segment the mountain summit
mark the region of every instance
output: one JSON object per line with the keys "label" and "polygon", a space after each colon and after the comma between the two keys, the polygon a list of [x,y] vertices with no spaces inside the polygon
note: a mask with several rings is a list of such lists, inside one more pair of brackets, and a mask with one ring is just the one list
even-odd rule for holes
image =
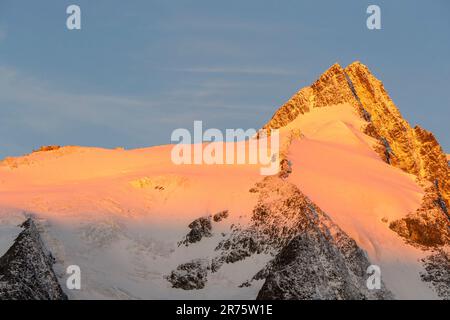
{"label": "mountain summit", "polygon": [[422,212],[438,211],[432,216],[421,217],[417,215],[410,215],[407,220],[400,223],[393,224],[392,227],[405,237],[414,239],[417,243],[426,245],[450,243],[448,228],[450,216],[448,209],[450,201],[450,172],[446,155],[432,133],[418,126],[412,128],[402,116],[386,91],[382,82],[375,77],[365,65],[358,61],[343,68],[338,64],[334,64],[325,72],[313,84],[298,91],[292,98],[276,111],[271,120],[266,124],[264,128],[279,128],[287,126],[299,116],[317,108],[347,104],[351,105],[367,123],[361,130],[365,133],[379,141],[373,148],[385,162],[417,177],[417,182],[427,190],[428,198],[433,198],[425,204]]}
{"label": "mountain summit", "polygon": [[[449,169],[446,156],[432,134],[417,126],[413,128],[403,118],[379,80],[359,61],[344,68],[335,63],[310,86],[302,89],[277,110],[265,127],[280,129],[280,174],[262,177],[256,165],[175,165],[171,160],[171,145],[132,150],[91,148],[74,146],[42,148],[26,156],[6,159],[0,163],[0,279],[16,266],[26,266],[27,274],[45,268],[49,281],[35,281],[33,290],[40,295],[27,294],[21,295],[15,289],[23,286],[23,281],[10,276],[7,285],[0,283],[0,299],[44,297],[79,299],[215,299],[450,299]],[[28,243],[21,240],[26,232],[16,227],[25,221],[33,227],[33,235],[39,245],[31,259],[17,254],[10,260],[13,249]],[[65,271],[69,265],[78,265],[81,271],[81,290],[71,290],[65,287],[67,276]],[[373,270],[380,270],[378,286],[367,285]],[[45,261],[34,266],[30,261]]]}
{"label": "mountain summit", "polygon": [[375,77],[365,65],[358,61],[352,63],[344,69],[337,63],[332,66],[325,72],[310,86],[302,89],[280,108],[275,113],[270,121],[266,124],[264,128],[279,128],[285,126],[299,116],[315,108],[337,105],[345,103],[352,105],[360,113],[363,118],[369,122],[365,129],[365,133],[380,140],[380,148],[376,150],[389,163],[407,172],[415,175],[419,178],[435,183],[437,181],[440,185],[443,197],[448,207],[450,199],[449,172],[446,156],[433,134],[418,126],[412,128],[402,116],[384,88],[383,83]]}

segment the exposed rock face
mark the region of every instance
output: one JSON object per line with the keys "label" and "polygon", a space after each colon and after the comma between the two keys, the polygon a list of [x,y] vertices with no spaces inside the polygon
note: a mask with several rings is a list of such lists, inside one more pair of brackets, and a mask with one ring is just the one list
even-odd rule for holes
{"label": "exposed rock face", "polygon": [[219,222],[225,219],[229,216],[229,214],[228,210],[224,210],[224,211],[219,212],[214,215],[213,218],[214,222]]}
{"label": "exposed rock face", "polygon": [[67,297],[61,288],[52,267],[54,260],[43,244],[35,224],[32,219],[28,219],[22,226],[24,229],[19,235],[10,249],[0,259],[0,299],[11,300],[66,300]]}
{"label": "exposed rock face", "polygon": [[292,165],[290,161],[286,159],[282,159],[280,162],[280,168],[279,177],[285,179],[292,173]]}
{"label": "exposed rock face", "polygon": [[408,215],[404,218],[390,223],[390,228],[406,239],[409,243],[426,247],[436,247],[445,245],[450,243],[450,230],[448,217],[442,212],[448,212],[443,201],[440,206],[439,202],[440,196],[436,187],[429,187],[426,191],[421,207],[415,212]]}
{"label": "exposed rock face", "polygon": [[359,63],[354,63],[345,69],[355,88],[356,92],[364,107],[369,113],[371,117],[371,122],[377,135],[381,137],[387,147],[384,153],[389,163],[407,172],[416,176],[421,184],[426,187],[426,193],[422,205],[416,212],[401,220],[392,224],[392,228],[409,241],[420,245],[431,246],[450,244],[449,230],[450,226],[450,217],[447,210],[450,202],[450,187],[449,172],[446,156],[433,134],[418,126],[413,128],[405,121],[385,90],[383,84],[371,74],[367,67]]}
{"label": "exposed rock face", "polygon": [[198,259],[178,266],[176,270],[172,271],[170,275],[166,279],[171,283],[174,288],[178,288],[186,290],[203,289],[207,281],[207,276],[208,260]]}
{"label": "exposed rock face", "polygon": [[357,246],[355,242],[344,235],[345,249],[335,245],[332,239],[318,227],[311,226],[309,230],[295,237],[277,256],[270,266],[265,282],[258,295],[257,299],[270,300],[315,299],[326,300],[330,299],[335,300],[385,299],[391,296],[384,290],[369,290],[363,279],[368,276],[365,272],[369,264],[365,255]]}
{"label": "exposed rock face", "polygon": [[429,282],[433,285],[436,291],[440,297],[446,300],[450,300],[450,253],[440,249],[434,253],[423,260],[426,272],[421,275],[422,280]]}
{"label": "exposed rock face", "polygon": [[48,146],[42,146],[38,149],[32,151],[35,152],[45,152],[50,151],[57,150],[61,148],[61,146],[57,145],[50,145]]}
{"label": "exposed rock face", "polygon": [[181,242],[186,245],[200,241],[203,237],[211,237],[212,235],[211,231],[212,229],[211,218],[209,217],[200,217],[189,224],[190,231],[186,236],[185,240]]}
{"label": "exposed rock face", "polygon": [[[416,176],[421,184],[426,187],[427,193],[422,206],[416,213],[412,214],[404,222],[393,223],[394,230],[411,242],[418,240],[418,245],[442,243],[448,236],[450,225],[450,217],[448,211],[450,200],[450,172],[446,155],[432,134],[419,126],[412,128],[402,116],[384,88],[382,82],[375,78],[366,66],[358,62],[354,62],[344,69],[336,63],[309,87],[303,88],[275,113],[270,121],[264,127],[268,129],[286,126],[300,115],[308,112],[313,108],[324,107],[346,103],[353,105],[367,124],[362,130],[379,141],[378,145],[374,147],[382,159],[388,163]],[[427,224],[441,227],[433,233],[441,232],[437,237],[441,240],[425,240],[423,236],[416,236],[418,232],[424,234],[432,231],[422,223],[416,224],[419,220],[423,221],[425,210],[428,210],[426,219],[433,221]],[[412,225],[419,225],[425,230],[420,231]],[[417,229],[413,232],[411,228]]]}
{"label": "exposed rock face", "polygon": [[[387,299],[393,297],[382,284],[381,289],[369,290],[365,282],[369,276],[366,272],[370,264],[365,252],[358,247],[355,241],[346,234],[319,208],[304,195],[295,185],[277,175],[265,178],[249,191],[258,194],[258,200],[253,210],[250,224],[240,225],[232,225],[230,234],[218,244],[215,250],[217,254],[212,260],[198,259],[180,265],[166,277],[173,287],[188,290],[204,288],[209,272],[216,272],[226,263],[235,263],[258,253],[271,254],[275,258],[252,278],[240,286],[251,286],[254,279],[265,279],[265,283],[258,296],[261,299]],[[199,218],[190,225],[190,229],[211,232],[209,218]],[[224,216],[222,212],[213,217]]]}
{"label": "exposed rock face", "polygon": [[383,84],[371,74],[367,67],[360,63],[356,62],[348,66],[345,70],[354,86],[356,93],[365,109],[370,115],[371,121],[378,135],[387,141],[393,155],[391,164],[402,169],[407,172],[415,175],[420,179],[426,180],[432,183],[439,181],[441,192],[448,208],[450,197],[450,188],[449,171],[446,156],[433,134],[418,126],[411,128],[407,121],[403,119],[399,111],[396,107],[384,88]]}
{"label": "exposed rock face", "polygon": [[198,242],[204,237],[212,237],[212,220],[216,223],[228,218],[229,214],[228,210],[224,210],[212,215],[205,217],[201,217],[195,220],[189,224],[190,232],[186,235],[185,239],[180,242],[179,245],[183,244],[187,246],[190,244]]}
{"label": "exposed rock face", "polygon": [[281,128],[296,119],[299,114],[309,113],[310,109],[343,103],[350,103],[356,106],[358,103],[351,89],[347,84],[346,76],[342,68],[339,64],[335,64],[319,77],[320,78],[309,87],[305,87],[298,92],[288,101],[276,111],[272,118],[263,128],[272,129]]}
{"label": "exposed rock face", "polygon": [[[232,263],[246,258],[256,253],[268,253],[274,255],[275,259],[256,275],[253,279],[267,279],[258,296],[261,299],[369,299],[390,298],[390,294],[384,289],[371,291],[366,288],[366,269],[370,264],[364,252],[359,248],[354,240],[349,237],[322,211],[313,203],[294,185],[278,177],[267,177],[257,185],[254,191],[259,193],[259,200],[253,211],[252,225],[245,229],[235,228],[229,238],[221,242],[216,249],[221,254],[212,261],[212,271],[216,271],[224,263]],[[243,286],[251,285],[251,281],[243,284]]]}

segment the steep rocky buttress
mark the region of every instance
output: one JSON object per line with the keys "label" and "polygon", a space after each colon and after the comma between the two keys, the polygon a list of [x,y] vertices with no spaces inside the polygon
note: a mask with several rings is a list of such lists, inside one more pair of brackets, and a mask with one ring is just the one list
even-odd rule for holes
{"label": "steep rocky buttress", "polygon": [[19,235],[12,246],[0,259],[0,300],[65,300],[68,298],[61,288],[53,269],[54,260],[51,254],[47,250],[42,241],[34,221],[30,218],[22,224],[23,231]]}
{"label": "steep rocky buttress", "polygon": [[265,253],[275,257],[266,266],[240,286],[252,286],[254,280],[264,280],[265,282],[258,295],[258,299],[390,299],[393,295],[383,287],[375,290],[368,290],[366,281],[368,277],[367,269],[370,265],[366,253],[319,208],[312,202],[293,184],[277,176],[271,176],[264,179],[249,191],[258,194],[258,201],[253,210],[250,225],[233,225],[231,231],[225,239],[219,242],[215,250],[217,254],[210,260],[195,260],[183,264],[166,277],[173,287],[188,290],[204,288],[209,274],[216,272],[225,264],[241,261],[255,254]]}
{"label": "steep rocky buttress", "polygon": [[[188,289],[203,288],[208,278],[208,274],[216,272],[225,264],[239,261],[260,253],[270,254],[274,257],[266,266],[240,286],[252,286],[254,280],[264,280],[264,284],[258,294],[258,299],[389,299],[394,297],[383,285],[380,290],[369,290],[366,284],[369,261],[364,251],[319,208],[304,195],[299,188],[284,179],[291,173],[288,146],[282,152],[281,172],[279,176],[267,177],[249,191],[259,194],[259,200],[253,210],[250,226],[233,225],[230,234],[216,246],[216,256],[210,260],[192,261],[179,266],[168,278],[174,285]],[[352,105],[366,123],[361,131],[379,141],[373,148],[385,162],[415,176],[425,191],[421,207],[400,220],[390,222],[390,228],[413,246],[439,253],[429,255],[422,261],[426,272],[422,274],[423,281],[429,282],[441,297],[448,298],[448,254],[440,248],[450,244],[449,203],[449,170],[446,156],[432,134],[417,126],[413,128],[403,118],[385,90],[383,84],[371,74],[368,68],[357,61],[344,69],[336,63],[310,86],[302,89],[280,108],[263,128],[274,129],[285,127],[297,118],[315,108],[336,107],[343,103]],[[202,223],[190,224],[191,233],[210,236],[210,223]],[[301,128],[291,128],[292,139],[302,139]]]}
{"label": "steep rocky buttress", "polygon": [[[292,172],[288,146],[281,153],[280,172],[278,176],[265,177],[248,191],[255,194],[257,201],[250,214],[250,222],[243,224],[235,223],[219,237],[215,237],[215,227],[230,215],[227,210],[196,219],[189,224],[187,233],[178,243],[179,250],[188,250],[204,241],[214,241],[208,256],[186,261],[167,273],[165,278],[173,288],[188,290],[200,290],[206,287],[210,275],[217,272],[226,265],[247,259],[257,254],[267,254],[271,260],[262,268],[258,267],[240,287],[254,286],[257,281],[264,282],[256,298],[261,299],[390,299],[394,297],[381,281],[379,289],[368,289],[367,282],[371,263],[365,251],[350,237],[322,210],[305,195],[299,187],[286,179]],[[423,281],[429,283],[440,297],[449,299],[449,274],[450,216],[449,212],[450,192],[449,168],[447,158],[433,134],[418,126],[412,127],[403,118],[384,88],[383,84],[362,63],[356,62],[344,68],[336,63],[310,86],[303,88],[278,110],[263,128],[272,129],[285,127],[297,118],[315,108],[338,107],[341,103],[353,106],[365,123],[361,131],[379,141],[373,148],[385,162],[415,176],[425,192],[421,205],[417,210],[398,220],[390,222],[390,229],[402,237],[407,243],[427,252],[422,262],[424,268],[420,276]],[[67,299],[53,270],[54,259],[45,246],[33,219],[29,219],[22,224],[23,229],[10,249],[0,259],[0,299],[44,299],[48,300]],[[292,128],[290,139],[302,139],[301,128]],[[134,187],[142,189],[151,182],[146,179],[132,183]],[[6,164],[11,168],[17,168],[15,160],[7,160]],[[96,236],[97,229],[93,227],[88,233]],[[153,187],[159,190],[165,189],[158,184]]]}
{"label": "steep rocky buttress", "polygon": [[340,65],[335,64],[310,86],[302,89],[291,98],[286,104],[279,108],[264,128],[279,128],[287,125],[299,116],[315,108],[333,106],[343,103],[351,104],[368,123],[362,131],[380,141],[374,148],[383,160],[390,164],[416,176],[418,183],[424,187],[426,192],[422,205],[417,211],[400,220],[391,223],[391,228],[411,243],[420,246],[433,247],[445,244],[450,244],[450,216],[449,212],[450,190],[449,167],[446,155],[432,133],[418,126],[412,128],[402,116],[384,88],[383,83],[374,76],[365,65],[359,62],[355,62],[344,69]]}

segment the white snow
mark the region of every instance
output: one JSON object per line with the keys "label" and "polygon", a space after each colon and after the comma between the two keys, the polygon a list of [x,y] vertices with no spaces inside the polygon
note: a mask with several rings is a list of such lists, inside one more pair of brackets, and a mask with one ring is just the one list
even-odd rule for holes
{"label": "white snow", "polygon": [[[214,248],[233,223],[245,224],[249,219],[257,196],[247,191],[262,179],[258,165],[173,165],[170,159],[171,146],[160,146],[134,150],[109,150],[96,148],[66,147],[54,151],[40,152],[0,163],[0,252],[6,251],[20,230],[6,218],[12,213],[23,219],[23,211],[35,215],[39,220],[44,241],[57,260],[55,269],[62,284],[66,283],[66,267],[73,264],[81,266],[83,289],[70,291],[63,287],[71,299],[138,299],[143,298],[166,299],[172,298],[207,299],[219,298],[254,299],[263,282],[256,282],[250,287],[238,288],[239,284],[249,279],[270,260],[270,256],[256,255],[234,264],[226,264],[216,273],[209,275],[206,289],[189,291],[173,289],[164,277],[179,265],[195,258],[212,258],[216,254]],[[299,118],[281,131],[283,137],[289,136],[291,130],[299,128],[304,137],[293,142],[288,151],[289,158],[293,164],[293,172],[289,178],[365,250],[372,262],[381,266],[383,280],[398,298],[436,298],[435,292],[419,279],[421,251],[408,245],[383,222],[382,217],[391,221],[402,217],[419,207],[423,193],[412,177],[384,163],[371,148],[374,141],[359,130],[363,123],[350,106],[342,105],[313,110]],[[214,214],[229,209],[230,217],[213,225],[213,237],[187,247],[176,245],[189,231],[188,224],[201,216]]]}

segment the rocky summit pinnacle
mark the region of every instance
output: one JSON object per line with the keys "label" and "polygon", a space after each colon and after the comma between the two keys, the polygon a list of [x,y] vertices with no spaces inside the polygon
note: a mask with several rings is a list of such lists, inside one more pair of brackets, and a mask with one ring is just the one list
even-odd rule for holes
{"label": "rocky summit pinnacle", "polygon": [[9,250],[0,259],[0,300],[66,300],[67,298],[59,283],[56,275],[53,269],[54,259],[52,255],[45,246],[33,219],[29,218],[20,226],[24,229],[19,235]]}
{"label": "rocky summit pinnacle", "polygon": [[[173,162],[173,144],[134,150],[49,146],[22,157],[10,158],[0,162],[0,191],[6,195],[0,199],[0,299],[67,299],[97,299],[241,298],[250,299],[450,299],[448,268],[450,256],[449,173],[446,156],[432,134],[419,126],[412,127],[402,116],[382,84],[362,62],[355,62],[344,68],[336,63],[309,86],[302,89],[276,111],[266,128],[279,128],[279,155],[270,161],[280,168],[279,174],[263,177],[253,165],[178,165]],[[80,289],[67,291],[59,285],[69,279],[64,271],[75,265],[81,269]],[[233,149],[247,144],[229,142]],[[31,216],[36,218],[26,220],[21,229],[16,226]]]}
{"label": "rocky summit pinnacle", "polygon": [[[373,147],[384,161],[408,173],[416,176],[418,181],[427,191],[433,201],[428,201],[427,209],[432,207],[438,211],[436,219],[440,221],[438,225],[442,227],[447,243],[449,238],[448,231],[450,223],[448,211],[450,200],[450,184],[449,176],[450,172],[446,155],[433,134],[419,126],[411,127],[409,123],[404,119],[385,89],[383,83],[374,76],[367,66],[356,60],[344,69],[336,62],[311,85],[302,89],[277,110],[271,119],[263,128],[269,129],[285,127],[303,114],[310,112],[313,108],[336,107],[344,103],[351,105],[367,123],[363,132],[378,140],[378,144]],[[417,232],[409,229],[400,234],[411,234]],[[423,230],[424,234],[429,232]],[[432,228],[437,227],[433,224]]]}

